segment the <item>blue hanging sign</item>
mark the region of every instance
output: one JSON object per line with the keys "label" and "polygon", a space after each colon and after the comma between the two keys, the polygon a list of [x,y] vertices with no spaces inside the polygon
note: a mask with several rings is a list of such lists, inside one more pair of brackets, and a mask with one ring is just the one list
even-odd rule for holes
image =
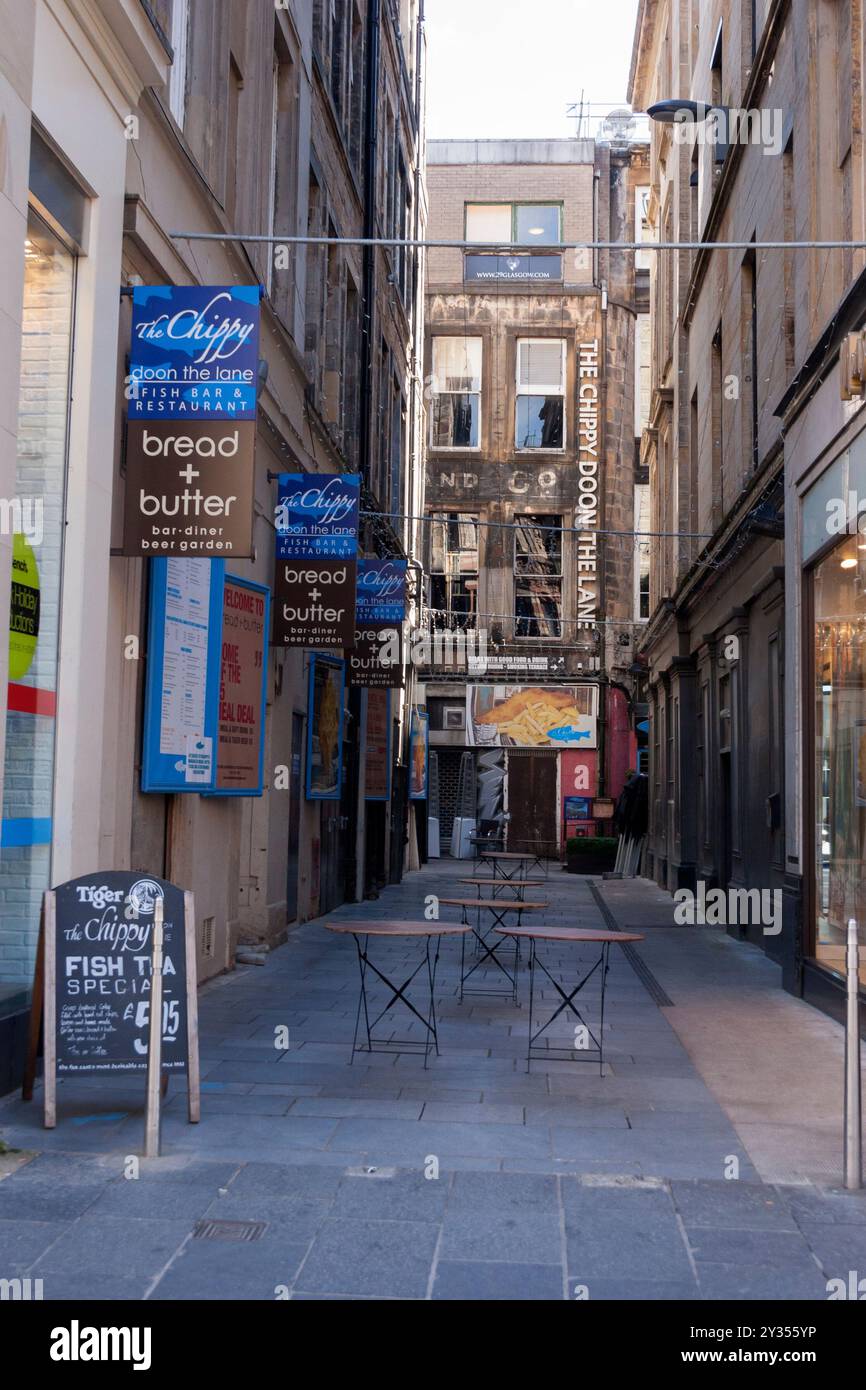
{"label": "blue hanging sign", "polygon": [[360,497],[360,475],[280,474],[278,478],[278,502],[276,512],[276,534],[277,558],[286,560],[353,559],[357,558]]}
{"label": "blue hanging sign", "polygon": [[136,286],[133,291],[133,311],[130,356],[128,418],[143,418],[173,420],[255,420],[259,345],[260,286],[240,286]]}
{"label": "blue hanging sign", "polygon": [[368,623],[401,623],[405,616],[407,561],[403,559],[372,559],[361,557],[358,562],[356,610],[356,623],[360,627]]}
{"label": "blue hanging sign", "polygon": [[354,644],[358,534],[360,503],[360,475],[280,474],[275,522],[276,536],[276,557],[273,643],[284,646],[348,649]]}

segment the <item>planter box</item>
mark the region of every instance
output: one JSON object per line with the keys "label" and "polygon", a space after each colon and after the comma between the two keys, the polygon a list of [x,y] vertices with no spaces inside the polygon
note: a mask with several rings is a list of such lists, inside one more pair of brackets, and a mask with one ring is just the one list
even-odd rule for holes
{"label": "planter box", "polygon": [[613,870],[616,861],[617,841],[607,837],[595,837],[591,842],[586,844],[586,848],[576,849],[566,846],[566,868],[569,873],[599,875]]}
{"label": "planter box", "polygon": [[568,855],[566,862],[567,873],[600,875],[612,870],[615,862],[615,855],[603,852],[596,854],[588,854]]}

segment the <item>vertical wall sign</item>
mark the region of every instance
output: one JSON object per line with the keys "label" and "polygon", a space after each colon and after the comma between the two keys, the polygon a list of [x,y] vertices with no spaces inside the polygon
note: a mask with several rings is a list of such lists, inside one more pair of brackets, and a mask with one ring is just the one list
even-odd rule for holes
{"label": "vertical wall sign", "polygon": [[390,800],[391,702],[391,690],[375,688],[367,691],[366,699],[365,766],[365,801],[386,801]]}
{"label": "vertical wall sign", "polygon": [[54,1127],[56,1078],[88,1073],[119,1074],[145,1070],[147,1063],[155,903],[162,901],[164,930],[162,1024],[162,1070],[188,1072],[189,1119],[199,1119],[199,1084],[194,897],[163,879],[128,871],[97,871],[62,884],[44,895],[23,1093],[25,1100],[32,1097],[40,1024],[44,1009],[45,1125]]}
{"label": "vertical wall sign", "polygon": [[429,737],[429,721],[427,713],[416,709],[411,713],[410,737],[409,797],[413,800],[426,800],[428,793]]}
{"label": "vertical wall sign", "polygon": [[354,642],[360,475],[279,474],[276,519],[276,567],[273,640],[276,645],[324,648],[351,648]]}
{"label": "vertical wall sign", "polygon": [[402,625],[405,617],[407,561],[403,559],[376,559],[360,558],[358,564],[355,643],[349,657],[349,684],[353,686],[383,687],[402,686]]}
{"label": "vertical wall sign", "polygon": [[125,516],[123,554],[132,556],[185,555],[251,557],[252,545],[260,287],[138,286],[134,290],[128,397]]}
{"label": "vertical wall sign", "polygon": [[251,581],[227,575],[225,579],[220,650],[220,684],[217,735],[215,792],[222,795],[262,795],[266,688],[265,682],[268,645],[269,589]]}
{"label": "vertical wall sign", "polygon": [[306,797],[311,800],[339,800],[342,780],[342,741],[345,680],[345,665],[342,659],[312,653],[310,660],[308,699],[306,779]]}
{"label": "vertical wall sign", "polygon": [[141,789],[146,792],[199,792],[214,788],[215,750],[219,719],[220,645],[223,617],[224,561],[176,558],[157,559],[151,568],[148,659],[146,679]]}

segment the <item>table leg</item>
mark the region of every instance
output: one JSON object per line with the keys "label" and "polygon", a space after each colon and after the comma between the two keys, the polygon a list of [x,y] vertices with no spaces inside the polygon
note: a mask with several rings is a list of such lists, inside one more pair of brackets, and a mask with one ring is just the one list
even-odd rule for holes
{"label": "table leg", "polygon": [[[609,943],[604,943],[596,963],[590,968],[568,993],[561,983],[538,958],[534,938],[530,938],[530,1009],[533,1002],[533,977],[536,966],[548,978],[561,999],[561,1003],[542,1026],[533,1035],[531,1020],[530,1025],[527,1066],[528,1071],[534,1042],[550,1027],[565,1009],[569,1010],[586,1030],[599,1053],[599,1062],[603,1073],[603,1010],[605,983],[609,952]],[[602,1034],[597,1038],[573,1002],[575,997],[599,969],[601,969],[602,1013]],[[548,1049],[548,1053],[563,1049]],[[576,1060],[575,1055],[571,1052],[572,1059]]]}
{"label": "table leg", "polygon": [[357,1042],[362,1006],[364,1014],[367,1039],[368,1051],[372,1051],[372,1043],[366,994],[366,956],[369,937],[365,936],[363,949],[361,946],[358,934],[352,934],[357,949],[361,984],[350,1061],[351,1066],[354,1061],[354,1057],[357,1050]]}
{"label": "table leg", "polygon": [[604,1075],[603,1069],[604,1035],[604,1011],[606,984],[609,965],[609,959],[610,943],[603,943],[603,963],[601,985],[600,1018],[599,1053],[600,1076]]}
{"label": "table leg", "polygon": [[530,978],[529,1011],[528,1042],[526,1072],[530,1073],[531,1054],[533,1035],[534,990],[535,968],[535,958],[536,952],[534,939],[530,937],[529,948],[529,974]]}
{"label": "table leg", "polygon": [[[389,1051],[399,1043],[406,1043],[409,1048],[417,1048],[419,1044],[410,1039],[391,1039],[377,1049],[373,1047],[373,1032],[382,1018],[399,1002],[425,1026],[425,1065],[432,1035],[438,1053],[438,1037],[436,1033],[435,1002],[431,1002],[426,1018],[407,996],[406,991],[426,963],[431,992],[435,984],[435,968],[438,957],[440,940],[437,935],[437,949],[432,968],[430,962],[430,937],[426,938],[427,945],[425,954],[402,984],[396,984],[383,973],[369,957],[368,946],[369,936],[365,934],[363,948],[357,933],[352,933],[358,954],[361,985],[350,1064],[354,1061],[355,1052]],[[391,992],[391,997],[371,1023],[369,1016],[366,982],[368,968]],[[357,1044],[362,1009],[367,1040],[366,1048]]]}
{"label": "table leg", "polygon": [[[476,962],[465,975],[461,972],[461,1000],[463,993],[464,979],[469,978],[489,957],[511,983],[511,997],[514,1004],[519,1007],[517,996],[517,967],[519,959],[519,944],[515,939],[515,954],[514,973],[510,974],[496,954],[497,946],[504,944],[503,939],[497,940],[491,948],[488,942],[498,924],[506,934],[509,930],[503,919],[505,913],[515,909],[512,903],[502,904],[498,911],[491,903],[490,908],[493,919],[487,933],[482,933],[480,922],[480,905],[477,911],[477,924],[473,931],[476,941]],[[478,994],[502,995],[503,991],[489,990],[471,991]]]}
{"label": "table leg", "polygon": [[428,978],[430,993],[428,1024],[428,1032],[425,1044],[424,1063],[424,1069],[427,1069],[431,1035],[437,1057],[439,1056],[438,1039],[438,1029],[435,1008],[435,980],[441,942],[441,938],[437,936],[435,953],[431,967],[430,950],[431,937],[427,936],[426,957]]}

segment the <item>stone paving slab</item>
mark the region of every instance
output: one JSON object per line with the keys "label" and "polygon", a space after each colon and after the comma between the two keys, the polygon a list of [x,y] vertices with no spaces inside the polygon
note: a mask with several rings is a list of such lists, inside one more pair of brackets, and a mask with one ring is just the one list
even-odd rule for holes
{"label": "stone paving slab", "polygon": [[[38,1100],[26,1106],[14,1095],[0,1104],[0,1138],[36,1155],[0,1181],[0,1277],[42,1277],[45,1298],[190,1299],[706,1299],[827,1298],[827,1281],[866,1267],[866,1199],[808,1184],[789,1186],[761,1182],[748,1149],[748,1124],[733,1124],[671,1022],[678,1004],[661,1011],[623,953],[612,949],[605,1016],[606,1065],[551,1056],[526,1063],[528,983],[524,959],[518,978],[521,1008],[504,998],[459,997],[459,946],[444,943],[437,978],[440,1056],[428,1059],[403,1051],[350,1056],[359,984],[354,946],[308,922],[260,967],[242,967],[202,989],[200,1011],[204,1081],[200,1125],[186,1123],[184,1080],[172,1078],[163,1121],[163,1157],[140,1164],[138,1179],[126,1178],[127,1160],[142,1148],[144,1080],[81,1077],[58,1087],[58,1127],[43,1131]],[[440,860],[373,901],[332,914],[353,918],[421,916],[426,895],[448,896],[463,868]],[[606,925],[585,879],[552,870],[545,888],[551,920]],[[404,980],[419,958],[414,944],[378,940],[377,958],[385,972]],[[243,1242],[198,1237],[195,1223],[202,1220],[262,1223],[260,1238]],[[544,960],[572,981],[592,963],[592,952],[555,945]],[[424,1037],[421,1023],[390,1006],[381,1023],[384,1037]],[[637,950],[669,962],[660,899],[653,898],[648,918],[653,946]],[[760,972],[737,1006],[766,1010],[769,976]],[[638,924],[641,905],[634,885],[617,887],[616,910]],[[573,1052],[575,1019],[561,1016],[550,1031],[551,1042]],[[598,997],[590,984],[576,1000],[589,1026],[598,1032]],[[549,986],[536,998],[542,1019],[562,1002]],[[290,1049],[273,1048],[274,1029],[289,1027]],[[692,944],[690,959],[697,972],[707,963]],[[813,1123],[824,1123],[816,1097]],[[735,1157],[740,1176],[727,1177]]]}

